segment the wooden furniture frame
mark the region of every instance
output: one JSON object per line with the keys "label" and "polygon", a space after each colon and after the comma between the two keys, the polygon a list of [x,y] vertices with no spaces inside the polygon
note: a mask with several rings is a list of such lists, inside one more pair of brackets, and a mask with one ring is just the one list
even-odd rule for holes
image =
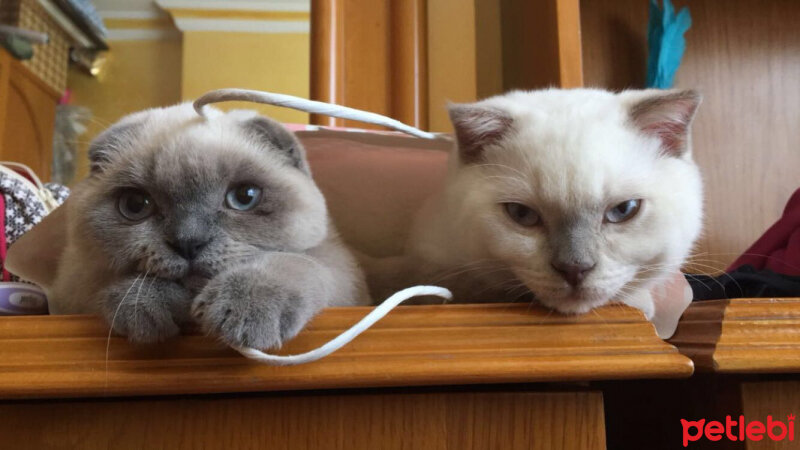
{"label": "wooden furniture frame", "polygon": [[[109,333],[100,321],[85,317],[0,317],[0,409],[7,419],[0,422],[0,443],[9,448],[177,448],[212,447],[508,449],[549,448],[602,449],[628,448],[620,424],[645,423],[640,432],[647,448],[674,448],[680,432],[677,417],[652,415],[644,423],[639,416],[653,413],[650,404],[640,405],[641,399],[690,408],[697,418],[719,413],[761,416],[792,412],[798,403],[798,299],[742,300],[693,304],[670,343],[660,341],[640,313],[612,305],[582,317],[562,317],[530,305],[495,305],[402,307],[332,357],[306,366],[280,368],[255,365],[204,336],[187,335],[160,346],[133,346]],[[429,121],[426,39],[426,1],[313,0],[312,16],[312,94],[314,98],[385,113],[424,129]],[[625,26],[644,23],[632,0],[502,0],[515,19],[503,31],[523,39],[503,45],[505,87],[579,86],[586,84],[628,85],[637,62],[608,56],[626,45]],[[350,325],[367,311],[361,307],[327,310],[281,352],[293,353],[314,347]],[[734,396],[734,403],[692,403],[686,392],[700,392],[707,383],[720,383],[718,392]],[[758,2],[734,1],[725,14],[741,14]],[[688,55],[688,73],[704,73],[697,56]],[[691,8],[712,17],[713,2],[701,1]],[[727,448],[764,448],[764,442],[735,443]],[[348,125],[339,121],[315,118],[318,124]],[[716,250],[724,244],[723,238],[703,245]],[[724,105],[711,105],[712,111],[726,110]],[[689,379],[696,365],[700,374]],[[619,76],[620,65],[628,75]]]}
{"label": "wooden furniture frame", "polygon": [[[723,300],[694,303],[685,313],[676,333],[670,341],[694,361],[699,372],[706,373],[731,381],[726,387],[730,394],[739,399],[739,411],[729,411],[711,410],[718,417],[743,415],[751,420],[765,420],[768,415],[781,420],[790,415],[796,415],[800,399],[800,379],[796,378],[800,370],[800,298],[760,298]],[[796,448],[797,442],[771,442],[766,439],[760,442],[748,442],[746,449]]]}
{"label": "wooden furniture frame", "polygon": [[4,49],[0,47],[0,159],[20,162],[29,166],[46,179],[50,176],[52,160],[53,133],[56,108],[61,95],[34,74],[20,62],[15,59]]}
{"label": "wooden furniture frame", "polygon": [[[417,127],[424,128],[428,127],[427,108],[427,0],[382,1],[364,0],[312,0],[311,52],[311,98],[341,104],[390,116]],[[340,126],[345,125],[346,121],[329,117],[312,117],[312,123]]]}
{"label": "wooden furniture frame", "polygon": [[[206,336],[190,335],[154,346],[136,346],[109,334],[102,320],[88,316],[0,318],[0,398],[0,408],[9,420],[0,421],[0,441],[5,448],[40,448],[54,443],[58,434],[70,444],[80,443],[81,448],[190,448],[199,442],[208,448],[263,444],[275,448],[424,448],[445,449],[484,448],[564,448],[605,449],[605,435],[602,393],[575,382],[597,379],[688,377],[694,369],[691,360],[657,337],[651,324],[635,309],[610,305],[586,316],[565,317],[525,305],[499,305],[402,306],[346,347],[321,361],[302,366],[274,367],[255,364]],[[361,307],[328,309],[280,352],[291,354],[314,348],[350,326],[370,309]],[[561,388],[495,391],[479,384],[558,382]],[[241,393],[236,397],[178,399],[140,398],[147,395]],[[364,388],[438,386],[427,391],[371,391],[365,396]],[[285,391],[344,388],[333,393],[298,393],[287,396]],[[218,422],[222,433],[210,432],[203,424]],[[283,391],[281,396],[256,394],[267,391]],[[457,385],[470,386],[467,391],[452,390]],[[111,402],[91,399],[114,397]],[[137,395],[130,401],[118,398]]]}
{"label": "wooden furniture frame", "polygon": [[[188,394],[402,386],[422,386],[663,377],[687,377],[693,373],[693,363],[674,347],[657,338],[651,325],[634,308],[609,306],[587,316],[565,317],[525,305],[500,304],[489,305],[402,306],[343,349],[322,360],[308,365],[279,367],[256,364],[204,335],[191,335],[153,346],[130,346],[123,337],[109,336],[107,325],[99,318],[84,316],[31,316],[0,319],[0,372],[7,373],[0,385],[0,397],[7,398]],[[338,335],[370,311],[366,306],[324,310],[301,334],[281,349],[282,354],[298,354],[316,347]]]}

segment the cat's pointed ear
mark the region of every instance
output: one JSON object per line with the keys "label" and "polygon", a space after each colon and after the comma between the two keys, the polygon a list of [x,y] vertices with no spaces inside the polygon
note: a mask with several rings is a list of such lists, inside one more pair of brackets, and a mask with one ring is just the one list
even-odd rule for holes
{"label": "cat's pointed ear", "polygon": [[450,118],[454,128],[459,150],[459,155],[462,163],[475,163],[481,160],[484,148],[500,140],[512,127],[513,119],[506,113],[498,109],[478,104],[450,104],[448,108]]}
{"label": "cat's pointed ear", "polygon": [[136,135],[141,127],[141,122],[137,121],[133,122],[122,122],[114,125],[99,134],[92,142],[89,147],[88,154],[90,162],[90,174],[93,175],[102,172],[113,157],[114,154],[122,150],[124,146],[129,144],[136,139]]}
{"label": "cat's pointed ear", "polygon": [[270,147],[281,154],[286,157],[288,163],[306,173],[310,175],[310,170],[306,159],[305,150],[293,133],[277,122],[262,116],[257,116],[244,122],[245,129],[256,139],[265,143]]}
{"label": "cat's pointed ear", "polygon": [[696,90],[684,90],[682,91],[671,91],[657,92],[638,99],[631,106],[629,112],[632,123],[643,133],[660,139],[662,143],[662,150],[669,156],[682,156],[688,151],[690,127],[702,97]]}

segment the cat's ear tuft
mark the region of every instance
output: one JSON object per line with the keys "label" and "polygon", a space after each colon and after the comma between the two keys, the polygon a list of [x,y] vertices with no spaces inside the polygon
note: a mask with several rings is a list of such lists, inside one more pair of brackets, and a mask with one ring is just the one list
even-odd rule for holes
{"label": "cat's ear tuft", "polygon": [[257,140],[269,144],[267,145],[287,158],[289,164],[310,175],[310,170],[306,161],[305,150],[293,133],[277,122],[262,116],[258,116],[244,122],[245,129]]}
{"label": "cat's ear tuft", "polygon": [[124,146],[129,144],[136,139],[136,135],[141,126],[141,122],[134,122],[130,123],[119,123],[112,126],[104,131],[93,140],[89,147],[88,154],[90,162],[90,174],[93,175],[104,171],[104,170],[115,154],[121,151]]}
{"label": "cat's ear tuft", "polygon": [[484,148],[498,141],[511,130],[513,120],[507,113],[495,108],[473,104],[451,104],[448,109],[450,118],[453,125],[458,144],[460,160],[464,163],[475,163],[481,160]]}
{"label": "cat's ear tuft", "polygon": [[691,124],[702,98],[696,90],[684,90],[682,91],[667,91],[654,94],[638,100],[631,106],[629,113],[632,122],[640,131],[647,135],[659,138],[662,143],[662,149],[667,155],[679,157],[685,154],[689,148],[689,137]]}

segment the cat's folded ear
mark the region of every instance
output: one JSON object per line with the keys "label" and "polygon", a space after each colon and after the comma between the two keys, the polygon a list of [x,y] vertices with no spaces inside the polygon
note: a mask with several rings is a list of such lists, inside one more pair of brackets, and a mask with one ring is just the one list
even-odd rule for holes
{"label": "cat's folded ear", "polygon": [[643,133],[660,139],[662,143],[662,150],[666,155],[679,157],[687,153],[689,149],[689,137],[691,124],[702,98],[696,90],[679,90],[661,91],[653,90],[644,92],[633,99],[629,111],[631,122]]}
{"label": "cat's folded ear", "polygon": [[110,127],[97,136],[92,142],[89,147],[88,154],[90,162],[90,174],[96,174],[102,172],[106,166],[111,160],[114,154],[122,150],[124,146],[128,145],[136,139],[136,135],[141,127],[141,122],[121,122]]}
{"label": "cat's folded ear", "polygon": [[253,118],[246,120],[243,125],[246,130],[257,140],[267,144],[272,149],[284,156],[290,165],[310,175],[310,171],[305,154],[305,150],[293,133],[277,122],[262,116],[258,116]]}
{"label": "cat's folded ear", "polygon": [[461,163],[476,163],[482,160],[483,152],[486,147],[500,140],[512,127],[513,119],[505,112],[495,108],[479,104],[450,104],[448,108],[450,118],[454,128],[458,146]]}

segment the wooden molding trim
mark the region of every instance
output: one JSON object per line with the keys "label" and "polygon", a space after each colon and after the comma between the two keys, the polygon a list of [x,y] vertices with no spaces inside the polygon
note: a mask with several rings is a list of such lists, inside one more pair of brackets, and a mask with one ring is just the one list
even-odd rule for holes
{"label": "wooden molding trim", "polygon": [[692,303],[684,313],[680,321],[675,333],[669,342],[677,347],[681,353],[692,359],[698,371],[710,371],[714,369],[713,358],[717,343],[720,337],[724,312],[729,302],[728,300],[713,300]]}
{"label": "wooden molding trim", "polygon": [[698,370],[725,373],[795,373],[800,371],[800,298],[751,298],[700,302],[693,303],[684,315],[674,336],[670,341],[684,354],[692,358]]}
{"label": "wooden molding trim", "polygon": [[773,298],[757,299],[732,299],[726,308],[721,330],[721,335],[714,354],[715,371],[719,372],[732,373],[800,373],[800,298]]}
{"label": "wooden molding trim", "polygon": [[[255,364],[206,336],[187,335],[159,345],[136,346],[119,337],[109,337],[103,321],[87,316],[0,317],[0,398],[113,396],[214,393],[339,388],[504,383],[649,378],[688,377],[694,372],[691,360],[657,337],[653,326],[635,309],[614,305],[598,309],[596,313],[580,316],[563,316],[530,305],[496,304],[490,305],[402,306],[339,351],[318,362],[300,366],[276,367]],[[370,308],[357,307],[326,309],[298,336],[279,352],[292,355],[319,346],[359,320]]]}

